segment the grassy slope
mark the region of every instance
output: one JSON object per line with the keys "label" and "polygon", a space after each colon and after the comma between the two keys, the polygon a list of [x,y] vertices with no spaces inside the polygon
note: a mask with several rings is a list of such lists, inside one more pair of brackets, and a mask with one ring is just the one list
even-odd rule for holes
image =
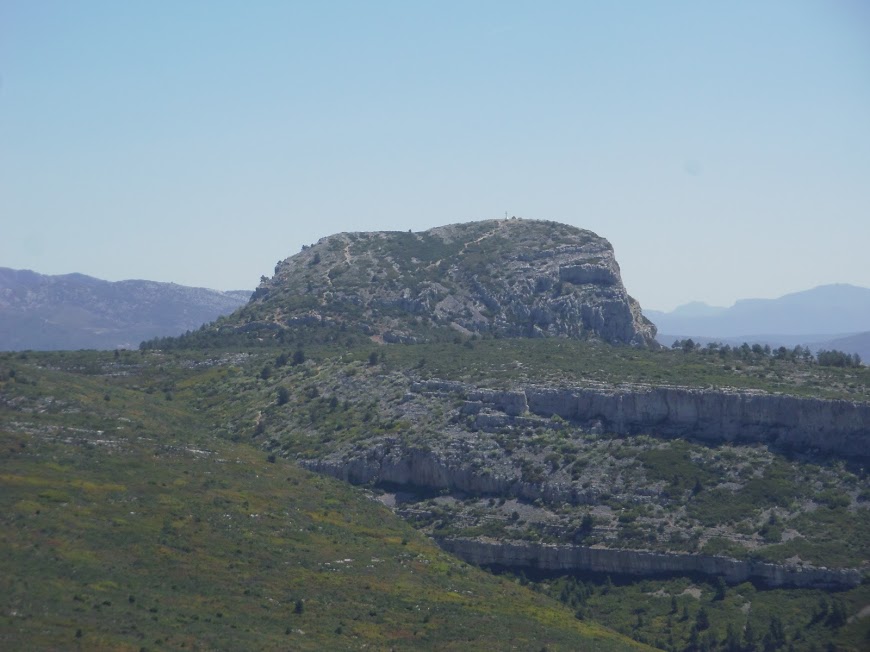
{"label": "grassy slope", "polygon": [[[870,526],[865,473],[835,460],[789,460],[763,447],[720,447],[643,437],[602,438],[600,442],[575,446],[561,431],[544,431],[540,435],[515,433],[509,439],[519,449],[526,445],[559,452],[553,464],[562,467],[579,455],[579,463],[601,466],[605,461],[619,467],[621,486],[614,478],[602,503],[612,508],[612,519],[627,509],[615,532],[620,541],[607,540],[613,546],[648,548],[654,535],[657,548],[759,557],[778,562],[799,555],[805,562],[825,566],[860,566],[867,558],[867,534]],[[197,376],[198,407],[212,415],[216,428],[230,422],[235,433],[243,433],[280,455],[318,457],[336,449],[367,445],[383,434],[436,447],[447,419],[437,411],[451,407],[434,403],[411,420],[395,417],[395,406],[404,403],[404,370],[414,366],[413,374],[455,378],[485,378],[478,382],[492,387],[521,373],[543,377],[557,366],[572,382],[581,383],[591,376],[620,373],[631,379],[658,360],[660,372],[689,377],[689,369],[699,369],[699,384],[709,384],[722,369],[702,357],[671,352],[651,353],[578,343],[501,340],[498,348],[490,342],[475,342],[473,350],[461,345],[388,346],[378,350],[385,362],[371,367],[367,362],[370,347],[347,351],[311,347],[306,365],[270,367],[276,351],[260,351],[240,362],[237,370],[217,369]],[[431,512],[441,535],[526,536],[530,531],[490,517],[496,512],[480,505],[487,530],[480,530],[478,519],[466,518],[477,506],[473,500],[459,511]],[[650,511],[636,507],[632,489],[663,480],[672,499]],[[730,534],[750,535],[761,529],[765,540],[751,551],[727,541]],[[846,380],[849,370],[811,368],[814,382],[826,374]],[[662,533],[655,530],[664,521],[675,521],[681,536],[672,536],[673,522]],[[583,508],[565,512],[565,523],[582,518]],[[288,390],[288,403],[279,406],[275,398],[280,387]],[[785,528],[800,536],[778,543]],[[718,488],[723,482],[739,482],[740,490]],[[772,528],[765,525],[774,511],[781,522]],[[791,365],[791,372],[806,372],[806,365]],[[272,369],[267,379],[259,375],[264,366]],[[697,493],[691,489],[699,479],[703,487]],[[589,474],[597,482],[610,480]],[[857,492],[859,504],[849,504]],[[586,543],[603,543],[599,536]],[[566,350],[574,355],[556,356]]]}
{"label": "grassy slope", "polygon": [[431,341],[422,344],[379,347],[355,329],[305,325],[273,334],[254,332],[219,332],[218,328],[199,331],[177,338],[165,338],[149,343],[149,348],[217,351],[225,348],[264,352],[264,359],[279,346],[290,353],[300,347],[320,359],[345,353],[345,360],[365,359],[372,349],[381,350],[390,368],[403,370],[414,369],[419,376],[466,381],[493,387],[504,387],[519,384],[551,383],[568,385],[594,382],[613,383],[633,383],[756,390],[819,398],[870,401],[870,367],[839,368],[753,356],[746,360],[735,356],[723,358],[718,355],[667,350],[654,351],[612,346],[598,342],[550,338],[534,339],[485,337],[474,339],[464,338],[448,328],[431,329],[422,334]]}
{"label": "grassy slope", "polygon": [[[350,351],[311,347],[307,366],[274,369],[268,379],[257,378],[257,372],[275,356],[268,352],[249,358],[245,372],[214,382],[231,387],[239,408],[246,403],[250,406],[238,412],[219,398],[226,388],[212,396],[209,409],[219,408],[242,418],[249,433],[254,423],[250,405],[259,405],[266,424],[262,443],[276,436],[294,453],[312,454],[341,442],[381,432],[401,432],[405,425],[379,419],[377,409],[366,419],[366,403],[331,408],[329,399],[343,374],[353,374],[354,382],[363,383],[382,377],[382,385],[369,394],[383,398],[404,390],[391,386],[389,371],[413,368],[416,375],[467,380],[489,386],[508,385],[520,379],[569,379],[568,383],[596,380],[656,380],[678,384],[750,387],[790,393],[864,399],[867,372],[776,362],[755,368],[727,369],[706,356],[667,352],[654,353],[572,342],[497,340],[458,344],[376,347],[381,361],[376,367],[366,367],[370,347]],[[667,648],[683,649],[690,643],[692,626],[702,605],[710,615],[711,627],[700,634],[702,640],[723,642],[729,624],[740,636],[748,623],[756,631],[759,648],[774,615],[784,623],[785,638],[798,649],[823,648],[834,639],[846,649],[861,650],[870,635],[870,618],[854,618],[870,601],[866,586],[831,596],[819,590],[758,590],[749,584],[728,588],[725,600],[713,600],[713,585],[695,579],[703,594],[701,600],[682,593],[693,582],[681,579],[630,581],[605,591],[603,580],[585,605],[570,604],[572,608],[621,632]],[[741,492],[723,503],[705,489],[696,496],[706,518],[719,518],[722,509],[751,519],[760,510],[802,499],[838,478],[832,487],[857,478],[835,460],[819,464],[781,459],[765,450],[754,451],[755,455],[772,456],[772,474],[762,474]],[[854,565],[866,559],[866,510],[852,511],[834,504],[821,506],[799,524],[805,536],[769,549],[764,556],[779,560],[798,554],[826,565]],[[659,444],[665,448],[637,456],[650,475],[670,481],[679,473],[682,489],[690,488],[696,475],[708,482],[706,458],[725,454],[717,449],[678,441]],[[830,615],[820,615],[820,602],[841,603],[850,622],[840,627]],[[310,435],[285,439],[287,419],[297,421]],[[274,403],[277,387],[291,388],[290,402],[281,408]],[[670,595],[678,595],[680,615],[670,615]],[[629,439],[617,453],[629,454],[640,439]],[[730,554],[733,550],[715,550],[712,540],[704,552]],[[790,476],[796,469],[814,481]],[[553,597],[559,597],[563,586],[556,581]],[[688,611],[688,620],[682,620],[684,606]],[[321,395],[306,394],[319,387]],[[817,389],[827,383],[828,392]]]}
{"label": "grassy slope", "polygon": [[[684,650],[689,646],[702,609],[708,615],[708,627],[698,627],[698,642],[706,641],[709,649],[729,649],[725,643],[730,628],[746,649],[804,650],[826,650],[830,644],[843,651],[865,650],[870,639],[870,618],[854,618],[855,614],[870,602],[870,586],[865,585],[849,591],[829,593],[824,591],[784,589],[762,590],[749,583],[720,588],[708,579],[679,577],[610,582],[606,577],[583,578],[585,582],[568,576],[539,581],[537,589],[561,599],[584,617],[595,620],[626,634],[648,642],[658,648]],[[773,621],[781,625],[781,635],[765,643],[764,639],[771,631]],[[755,641],[755,648],[751,648],[747,639],[746,631],[755,632],[747,638]],[[838,614],[845,618],[847,622],[838,619]]]}
{"label": "grassy slope", "polygon": [[717,355],[688,354],[670,350],[652,351],[627,347],[614,347],[606,344],[563,339],[487,339],[465,342],[462,347],[447,343],[389,347],[385,357],[394,368],[416,368],[422,376],[482,383],[492,386],[507,386],[517,383],[555,383],[569,386],[588,382],[623,383],[750,389],[804,396],[870,401],[870,368],[846,369],[766,359],[749,362],[731,359],[723,360]]}
{"label": "grassy slope", "polygon": [[523,649],[640,649],[638,645],[593,623],[577,621],[571,611],[514,583],[490,576],[447,556],[381,506],[343,484],[309,474],[280,459],[271,464],[260,449],[215,435],[194,405],[194,396],[213,379],[227,373],[227,365],[185,370],[185,360],[164,359],[141,368],[138,354],[127,354],[114,364],[109,354],[69,353],[0,359],[0,646],[4,649],[360,649]]}
{"label": "grassy slope", "polygon": [[[427,647],[443,649],[449,642],[458,647],[468,647],[464,637],[478,635],[478,641],[493,641],[494,648],[509,647],[508,638],[513,637],[519,649],[538,649],[548,640],[551,648],[559,648],[559,631],[570,637],[571,612],[551,612],[563,626],[548,629],[546,639],[533,632],[542,619],[528,616],[528,609],[515,607],[527,599],[514,592],[509,598],[512,608],[492,606],[491,620],[483,620],[475,614],[473,632],[458,631],[470,621],[460,615],[470,613],[463,600],[473,600],[462,591],[472,590],[482,603],[495,604],[493,597],[483,595],[489,581],[430,547],[429,552],[418,552],[424,544],[413,532],[358,494],[324,479],[313,479],[279,460],[273,465],[265,461],[265,453],[240,442],[249,440],[258,410],[271,419],[278,418],[284,408],[301,409],[305,401],[296,406],[296,392],[315,385],[329,391],[331,364],[343,369],[353,366],[353,359],[364,364],[373,345],[352,350],[308,346],[305,351],[313,363],[300,367],[275,369],[268,381],[258,377],[260,371],[280,350],[264,349],[252,355],[230,355],[219,365],[189,369],[198,359],[206,360],[215,353],[145,354],[125,353],[114,363],[110,354],[76,353],[31,355],[27,361],[0,358],[0,378],[4,368],[18,367],[20,378],[37,378],[37,386],[8,381],[0,391],[0,398],[33,397],[4,412],[5,429],[0,466],[4,520],[4,568],[31,568],[32,581],[17,571],[2,588],[5,594],[19,601],[2,612],[4,618],[14,610],[20,614],[0,622],[0,632],[24,627],[22,640],[26,640],[37,631],[56,632],[56,647],[68,647],[75,642],[75,630],[82,629],[81,649],[100,647],[92,636],[112,618],[112,637],[133,642],[131,648],[159,647],[193,647],[194,638],[205,648],[250,647],[255,639],[257,646],[318,647],[358,647],[368,640],[376,647]],[[773,363],[753,368],[727,369],[704,356],[668,352],[654,353],[564,341],[534,341],[494,340],[460,344],[376,347],[386,361],[377,370],[416,368],[415,373],[425,376],[466,379],[492,386],[534,379],[564,379],[569,383],[591,380],[637,380],[708,386],[756,387],[791,393],[838,396],[866,400],[866,371],[828,369]],[[771,615],[778,613],[785,623],[789,641],[800,630],[805,639],[823,646],[831,636],[856,651],[867,641],[869,619],[858,619],[840,629],[830,629],[824,619],[812,622],[820,593],[809,591],[759,591],[753,596],[751,586],[731,587],[725,601],[711,601],[709,587],[702,586],[705,595],[700,601],[684,596],[679,598],[680,610],[688,604],[690,621],[668,617],[669,599],[654,599],[648,595],[658,590],[679,595],[686,580],[673,580],[677,583],[650,581],[615,586],[606,593],[600,589],[579,608],[585,617],[654,643],[668,642],[668,629],[679,646],[686,644],[698,607],[704,605],[710,615],[711,627],[721,642],[727,623],[740,627],[750,621],[761,638]],[[49,536],[59,514],[76,514],[69,509],[78,503],[52,493],[75,494],[87,513],[100,514],[100,510],[116,509],[96,522],[101,525],[114,519],[130,520],[129,511],[137,511],[117,498],[126,495],[108,490],[101,492],[97,485],[118,483],[141,502],[150,496],[153,519],[139,547],[144,550],[174,550],[181,569],[206,545],[209,574],[215,577],[208,587],[198,587],[161,565],[141,566],[141,578],[151,578],[151,584],[128,587],[132,561],[122,562],[109,580],[118,583],[109,597],[99,593],[101,579],[110,573],[102,562],[116,548],[107,537],[123,525],[95,528],[99,541],[87,541],[82,523],[90,522],[76,517],[76,523],[58,531],[65,536]],[[369,564],[384,569],[388,563],[418,583],[395,585],[413,587],[410,592],[417,597],[411,610],[401,602],[390,602],[402,595],[383,595],[393,589],[368,578],[375,570],[361,568],[360,554],[356,551],[370,543],[402,553],[424,554],[416,568],[412,559],[367,552]],[[126,429],[109,437],[80,433],[83,439],[123,439],[122,449],[64,444],[26,433],[33,425],[46,431],[52,423],[107,432],[121,424]],[[81,577],[88,565],[68,562],[66,569],[76,567],[77,576],[64,569],[51,570],[48,559],[64,559],[60,552],[65,544],[55,544],[54,558],[45,540],[73,541],[73,558],[78,548],[96,551],[95,578]],[[342,411],[329,413],[322,397],[306,404],[321,406],[309,411],[317,418],[312,431],[321,430],[321,418],[352,422],[331,437],[351,436],[357,426],[366,430],[391,427],[389,423],[365,422],[361,416]],[[91,481],[96,485],[60,486],[21,485],[13,486],[7,475],[41,478],[61,472],[50,463],[59,464],[65,476]],[[289,560],[299,566],[299,559],[288,556],[286,540],[297,541],[300,555],[315,555],[309,572],[276,576],[273,570]],[[834,597],[844,603],[850,616],[858,612],[868,601],[866,586]],[[296,505],[307,499],[310,505],[303,509],[264,509],[258,498],[272,491],[283,504]],[[130,458],[147,459],[136,482],[116,479],[122,459],[126,474],[132,474]],[[294,390],[288,405],[275,409],[275,389],[283,384]],[[259,552],[262,539],[258,534],[263,527],[275,530],[273,537],[281,543],[270,551],[267,546]],[[390,535],[384,529],[380,538],[359,531],[369,529],[372,521],[389,520]],[[330,592],[316,583],[325,577],[334,582],[346,577],[350,586],[336,584]],[[33,364],[76,370],[76,375],[34,369]],[[421,602],[418,596],[440,592],[450,595],[455,603],[439,598]],[[674,460],[644,459],[644,465],[655,469],[659,461],[669,468]],[[45,411],[38,416],[21,414],[31,404]],[[350,558],[355,562],[337,565],[338,572],[322,564]],[[46,524],[37,520],[48,510],[53,510],[56,518]],[[252,493],[249,485],[260,480],[251,476],[259,475],[267,483]],[[184,450],[185,446],[213,451],[211,455],[200,455]],[[427,578],[409,572],[421,566],[429,571]],[[298,599],[304,600],[303,614],[295,614],[295,604]],[[32,612],[46,614],[28,621],[20,615]],[[509,584],[491,591],[518,591],[515,585]],[[443,618],[437,617],[437,608],[443,609],[453,604],[455,611],[442,611]],[[747,601],[753,604],[748,620],[743,611]],[[240,459],[241,463],[223,464],[216,459]],[[182,496],[182,506],[168,501],[172,496]],[[272,425],[266,431],[259,444],[267,443]],[[67,594],[53,590],[64,585],[70,583]],[[377,608],[377,598],[394,606]],[[563,636],[561,646],[571,649],[572,644]],[[866,542],[857,541],[858,552],[866,549]],[[114,497],[118,503],[105,503],[103,496]],[[318,527],[337,528],[322,535]],[[287,533],[296,526],[294,536],[307,538],[292,539]],[[22,452],[16,449],[22,440],[28,446]],[[54,394],[56,401],[46,402],[45,395]],[[215,486],[216,475],[227,486]],[[117,648],[121,645],[108,642],[103,647]],[[844,511],[840,507],[829,511],[834,515]],[[371,555],[385,561],[372,564]],[[100,477],[97,466],[106,470],[106,475]],[[28,538],[22,539],[21,528],[26,528]],[[314,591],[299,590],[303,583]],[[203,572],[185,573],[202,578]],[[461,589],[458,584],[462,578],[468,581]],[[63,394],[78,394],[71,401]],[[54,618],[55,625],[47,626],[48,618]],[[40,549],[33,549],[35,541],[41,541]],[[30,607],[22,608],[25,595]],[[80,402],[81,412],[71,412]],[[129,418],[133,422],[119,422],[118,418]],[[824,384],[829,388],[826,392],[817,389]],[[204,420],[211,424],[211,430],[204,428]],[[330,363],[342,355],[342,363]],[[262,513],[273,514],[265,522]],[[17,548],[30,546],[26,554]],[[250,513],[261,514],[261,518],[251,518]],[[371,588],[359,590],[367,581]],[[10,419],[20,423],[10,428]],[[30,581],[25,591],[20,583]],[[217,643],[207,643],[210,635]],[[6,501],[15,506],[10,512]],[[263,571],[271,562],[272,570]],[[216,569],[225,573],[222,579]],[[796,541],[781,546],[794,546]],[[148,561],[153,554],[143,556]]]}

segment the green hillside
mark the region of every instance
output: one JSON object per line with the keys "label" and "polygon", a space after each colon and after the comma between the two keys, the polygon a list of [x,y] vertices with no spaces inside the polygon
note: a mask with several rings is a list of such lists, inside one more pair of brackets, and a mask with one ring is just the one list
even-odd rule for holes
{"label": "green hillside", "polygon": [[249,443],[248,434],[213,427],[222,412],[201,410],[203,401],[216,392],[217,379],[242,374],[243,353],[221,357],[78,353],[4,355],[0,360],[0,648],[5,650],[66,649],[94,650],[405,649],[630,650],[644,647],[591,622],[578,620],[570,609],[511,580],[494,577],[448,556],[362,491],[310,473]]}
{"label": "green hillside", "polygon": [[[1,644],[8,649],[124,649],[403,649],[630,649],[635,643],[598,623],[662,649],[725,649],[730,630],[758,637],[749,650],[761,650],[770,626],[783,635],[768,649],[861,649],[870,633],[868,585],[841,591],[717,585],[715,578],[633,578],[582,574],[493,577],[442,552],[412,527],[440,536],[485,536],[534,541],[557,541],[540,514],[582,527],[587,509],[447,491],[404,497],[406,523],[374,499],[389,500],[396,488],[374,486],[361,489],[301,470],[293,459],[314,460],[345,450],[364,458],[381,439],[446,446],[451,411],[463,402],[440,404],[437,397],[407,401],[409,379],[441,378],[505,388],[521,382],[649,381],[731,386],[863,400],[867,390],[866,372],[770,359],[725,361],[709,354],[637,350],[561,340],[461,340],[452,344],[272,347],[237,350],[10,353],[0,358],[0,474],[3,527]],[[538,458],[543,472],[601,473],[609,493],[600,496],[584,542],[647,548],[652,534],[671,550],[781,559],[798,554],[818,565],[865,567],[868,484],[863,466],[831,459],[792,459],[760,446],[721,448],[642,435],[632,440],[570,432],[569,424],[554,423],[553,429],[472,434],[493,461],[488,436],[533,480]],[[632,482],[663,483],[672,506],[663,512],[630,502]],[[737,481],[742,502],[716,500],[721,484]],[[720,535],[727,520],[739,540],[761,544],[742,551]],[[723,476],[733,468],[766,468],[760,477]],[[703,631],[694,626],[699,618],[711,621]],[[663,538],[658,526],[664,516],[668,525]]]}

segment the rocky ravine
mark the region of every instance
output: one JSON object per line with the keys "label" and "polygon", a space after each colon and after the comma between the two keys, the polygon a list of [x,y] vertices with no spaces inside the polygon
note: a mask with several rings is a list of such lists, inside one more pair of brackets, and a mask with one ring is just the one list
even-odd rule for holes
{"label": "rocky ravine", "polygon": [[610,242],[591,232],[552,222],[512,219],[450,225],[419,233],[403,232],[343,233],[327,237],[277,265],[272,279],[263,278],[250,304],[222,326],[275,337],[280,331],[300,327],[335,326],[366,334],[387,342],[416,342],[448,334],[492,333],[505,336],[594,338],[613,343],[656,347],[654,325],[643,316],[639,304],[627,294]]}

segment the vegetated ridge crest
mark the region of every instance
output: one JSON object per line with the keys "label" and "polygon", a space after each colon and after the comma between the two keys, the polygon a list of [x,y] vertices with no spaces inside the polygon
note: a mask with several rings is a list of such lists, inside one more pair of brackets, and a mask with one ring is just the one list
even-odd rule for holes
{"label": "vegetated ridge crest", "polygon": [[221,328],[274,334],[301,326],[332,326],[363,333],[378,341],[411,343],[457,335],[487,334],[516,337],[563,337],[604,340],[611,343],[655,347],[655,326],[642,315],[640,305],[626,293],[610,242],[591,232],[555,222],[508,218],[451,225],[420,232],[367,232],[335,234],[278,263],[271,279],[264,277],[248,305],[220,324]]}

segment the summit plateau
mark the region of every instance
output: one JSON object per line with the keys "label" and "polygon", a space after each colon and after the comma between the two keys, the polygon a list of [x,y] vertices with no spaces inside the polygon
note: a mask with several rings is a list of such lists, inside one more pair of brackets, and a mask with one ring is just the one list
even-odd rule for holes
{"label": "summit plateau", "polygon": [[442,340],[447,336],[481,334],[509,337],[562,337],[597,340],[643,347],[655,347],[655,326],[641,314],[640,306],[625,290],[611,244],[594,233],[558,223],[514,218],[449,225],[422,232],[372,232],[344,233],[328,236],[279,263],[272,278],[263,277],[249,305],[219,325],[224,328],[274,336],[302,327],[325,326],[365,334],[378,341],[411,343]]}

